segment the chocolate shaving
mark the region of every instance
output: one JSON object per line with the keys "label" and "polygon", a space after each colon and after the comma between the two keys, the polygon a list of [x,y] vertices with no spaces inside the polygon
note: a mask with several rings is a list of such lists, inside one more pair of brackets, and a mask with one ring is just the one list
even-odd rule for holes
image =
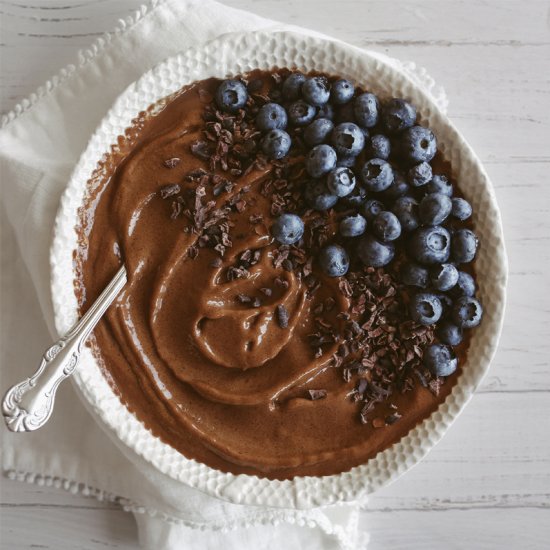
{"label": "chocolate shaving", "polygon": [[443,382],[443,378],[435,378],[429,382],[429,388],[432,393],[436,396],[438,396],[440,391],[441,386]]}
{"label": "chocolate shaving", "polygon": [[396,412],[392,414],[387,416],[386,415],[385,422],[387,425],[391,425],[398,421],[401,417],[402,419],[402,415]]}
{"label": "chocolate shaving", "polygon": [[357,388],[357,392],[362,395],[365,391],[366,390],[368,385],[368,381],[365,379],[360,379]]}
{"label": "chocolate shaving", "polygon": [[186,175],[185,179],[189,181],[196,181],[208,174],[207,171],[202,168],[197,168]]}
{"label": "chocolate shaving", "polygon": [[289,272],[293,270],[294,266],[292,261],[291,260],[287,258],[288,259],[284,259],[281,263],[282,268]]}
{"label": "chocolate shaving", "polygon": [[172,208],[171,213],[171,219],[175,219],[177,218],[181,215],[183,208],[181,202],[180,202],[176,200],[172,201],[171,208]]}
{"label": "chocolate shaving", "polygon": [[248,304],[252,302],[252,297],[249,296],[244,294],[238,294],[236,297],[237,301],[242,304]]}
{"label": "chocolate shaving", "polygon": [[311,390],[311,388],[308,392],[311,400],[313,401],[325,398],[327,395],[327,391],[323,389],[315,390]]}
{"label": "chocolate shaving", "polygon": [[177,157],[175,157],[168,159],[164,160],[163,165],[167,168],[172,169],[176,167],[181,161],[181,159]]}
{"label": "chocolate shaving", "polygon": [[287,309],[283,304],[279,304],[278,306],[277,304],[276,310],[277,320],[280,327],[284,329],[288,328],[289,322],[289,314]]}
{"label": "chocolate shaving", "polygon": [[181,190],[180,185],[176,184],[170,184],[165,186],[160,189],[160,195],[162,199],[166,199],[170,197],[174,196],[180,193]]}
{"label": "chocolate shaving", "polygon": [[191,144],[190,148],[192,153],[196,156],[204,160],[209,160],[213,153],[213,148],[211,144],[205,141],[197,140]]}
{"label": "chocolate shaving", "polygon": [[246,278],[249,276],[249,272],[245,268],[232,266],[228,268],[226,276],[228,282],[229,281],[233,281],[233,280]]}
{"label": "chocolate shaving", "polygon": [[289,286],[289,284],[288,280],[284,279],[281,277],[277,277],[274,279],[274,283],[276,287],[277,286],[286,290]]}

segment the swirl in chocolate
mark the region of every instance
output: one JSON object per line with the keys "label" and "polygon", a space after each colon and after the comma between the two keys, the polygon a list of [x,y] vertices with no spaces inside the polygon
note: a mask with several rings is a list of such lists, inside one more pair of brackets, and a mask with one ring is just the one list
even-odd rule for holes
{"label": "swirl in chocolate", "polygon": [[[150,113],[143,113],[91,180],[88,200],[81,212],[78,288],[83,311],[95,298],[123,260],[130,278],[120,297],[96,329],[94,346],[106,376],[125,405],[157,436],[188,457],[225,471],[285,479],[298,475],[325,475],[341,472],[368,459],[397,440],[439,406],[454,384],[458,372],[445,382],[437,397],[416,381],[390,397],[373,401],[368,418],[389,421],[361,423],[354,385],[344,382],[346,323],[353,321],[354,294],[342,291],[341,279],[322,276],[313,259],[295,247],[278,247],[268,232],[274,213],[273,197],[278,179],[293,178],[290,195],[304,182],[299,153],[286,162],[270,163],[260,159],[242,173],[237,164],[222,166],[235,137],[219,119],[217,133],[227,137],[226,146],[204,138],[204,112],[219,82],[213,79],[187,87]],[[314,250],[311,226],[319,219],[328,239],[340,215],[333,211],[326,216],[306,211],[304,221]],[[259,92],[269,86],[271,73],[254,72]],[[222,160],[212,170],[213,146]],[[392,286],[389,274],[382,284]]]}

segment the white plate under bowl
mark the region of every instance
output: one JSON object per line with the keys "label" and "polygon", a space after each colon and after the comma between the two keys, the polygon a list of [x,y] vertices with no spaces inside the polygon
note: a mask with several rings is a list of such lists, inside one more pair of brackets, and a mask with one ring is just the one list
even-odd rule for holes
{"label": "white plate under bowl", "polygon": [[128,411],[109,386],[90,350],[86,348],[73,379],[93,412],[121,441],[168,476],[219,498],[236,503],[305,508],[347,500],[357,500],[401,475],[419,461],[440,439],[467,403],[488,369],[497,345],[504,311],[507,268],[500,216],[492,186],[478,158],[438,106],[414,78],[380,56],[341,43],[291,32],[258,32],[229,35],[166,60],[144,75],[121,95],[91,138],[74,171],[63,196],[56,220],[51,256],[52,295],[57,330],[63,334],[76,322],[78,314],[73,282],[75,278],[73,255],[77,245],[78,210],[83,204],[87,182],[99,161],[139,112],[191,82],[213,76],[224,77],[246,72],[255,68],[294,67],[304,71],[317,70],[340,75],[357,82],[383,97],[396,96],[406,98],[416,105],[422,119],[437,135],[440,150],[452,165],[453,174],[465,196],[472,203],[474,225],[481,242],[476,264],[479,295],[485,310],[484,322],[474,332],[463,372],[452,392],[436,411],[399,441],[364,464],[340,474],[322,477],[299,477],[285,481],[274,481],[254,476],[222,473],[183,455],[151,434],[140,421]]}

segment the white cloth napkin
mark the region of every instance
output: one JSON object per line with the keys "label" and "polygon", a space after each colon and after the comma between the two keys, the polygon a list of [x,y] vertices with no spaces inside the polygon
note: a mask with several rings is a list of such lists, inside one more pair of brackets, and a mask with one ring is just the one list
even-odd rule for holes
{"label": "white cloth napkin", "polygon": [[[2,119],[0,134],[0,160],[3,212],[1,223],[1,391],[32,373],[43,351],[56,335],[50,295],[48,258],[53,225],[59,200],[72,170],[90,136],[118,95],[144,72],[167,57],[227,33],[265,29],[281,30],[289,27],[207,0],[156,0],[121,23],[116,31],[98,40],[88,51],[79,53],[78,65],[67,67]],[[3,471],[12,479],[58,486],[71,491],[119,502],[126,510],[135,512],[142,547],[158,550],[195,549],[261,549],[275,548],[296,549],[365,548],[369,540],[364,522],[358,523],[360,503],[350,503],[304,511],[237,505],[223,502],[175,481],[162,474],[107,433],[86,411],[69,383],[59,390],[53,417],[43,429],[29,434],[13,434],[1,427],[1,458]],[[415,78],[420,79],[441,105],[446,103],[445,95],[426,74],[417,73]]]}

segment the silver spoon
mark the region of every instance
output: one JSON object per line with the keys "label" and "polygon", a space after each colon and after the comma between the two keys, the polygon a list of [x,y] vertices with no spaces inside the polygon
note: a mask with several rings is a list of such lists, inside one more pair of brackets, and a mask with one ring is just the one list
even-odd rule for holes
{"label": "silver spoon", "polygon": [[127,282],[126,271],[123,265],[111,281],[86,313],[74,327],[66,334],[45,351],[38,369],[33,376],[15,385],[8,390],[2,401],[2,412],[8,429],[14,432],[30,432],[38,429],[46,423],[52,413],[56,391],[61,382],[72,374],[77,366],[84,343],[100,319]]}

